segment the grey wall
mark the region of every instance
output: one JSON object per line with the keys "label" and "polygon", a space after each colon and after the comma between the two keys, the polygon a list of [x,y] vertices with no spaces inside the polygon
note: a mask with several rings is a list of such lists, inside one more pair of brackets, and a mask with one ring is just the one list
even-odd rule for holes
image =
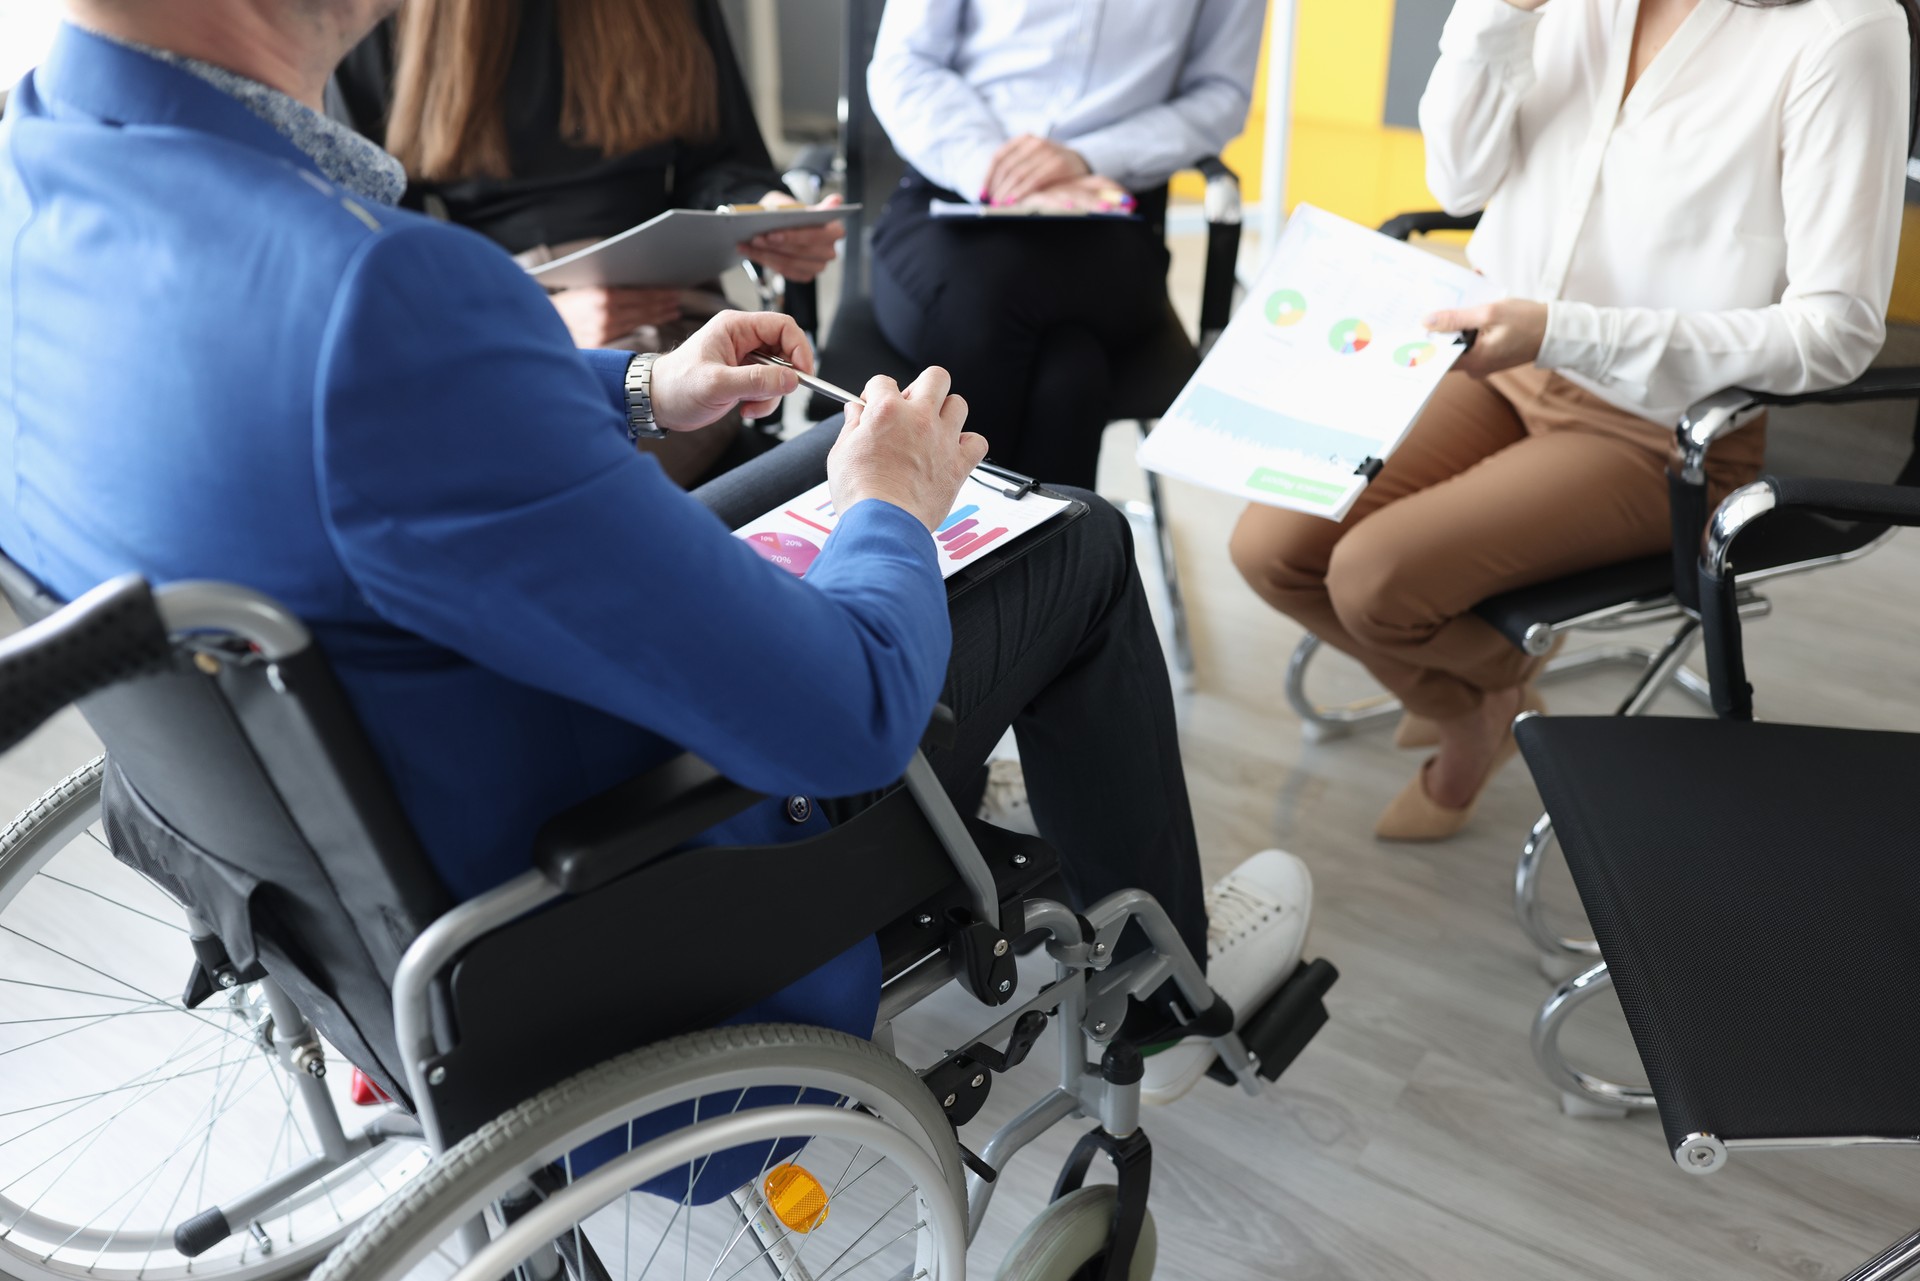
{"label": "grey wall", "polygon": [[[777,0],[776,13],[780,37],[781,102],[788,137],[802,139],[829,138],[836,132],[845,0]],[[750,68],[752,64],[745,0],[720,0],[743,65]]]}
{"label": "grey wall", "polygon": [[1384,123],[1395,126],[1417,127],[1417,105],[1437,58],[1440,33],[1451,7],[1451,0],[1398,0],[1395,9]]}

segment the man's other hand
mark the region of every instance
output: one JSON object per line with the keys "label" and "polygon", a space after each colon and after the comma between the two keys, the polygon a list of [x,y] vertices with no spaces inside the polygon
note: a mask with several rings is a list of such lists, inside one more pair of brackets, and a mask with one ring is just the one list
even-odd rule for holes
{"label": "man's other hand", "polygon": [[863,392],[864,405],[848,405],[843,429],[828,458],[827,469],[835,509],[843,515],[860,501],[875,497],[908,511],[931,531],[947,518],[962,485],[987,452],[986,438],[964,430],[968,406],[960,396],[949,394],[951,379],[944,369],[932,366],[903,390],[887,376],[870,379]]}
{"label": "man's other hand", "polygon": [[654,366],[652,392],[655,419],[660,426],[670,431],[687,431],[710,425],[737,406],[748,421],[772,415],[782,398],[798,389],[798,379],[793,371],[752,361],[754,352],[778,354],[803,372],[813,372],[813,354],[804,334],[791,318],[781,313],[725,311],[713,317],[678,348],[657,358]]}
{"label": "man's other hand", "polygon": [[681,317],[680,290],[672,289],[582,287],[563,290],[550,297],[577,346],[585,348],[605,347],[626,337],[642,326],[666,324]]}

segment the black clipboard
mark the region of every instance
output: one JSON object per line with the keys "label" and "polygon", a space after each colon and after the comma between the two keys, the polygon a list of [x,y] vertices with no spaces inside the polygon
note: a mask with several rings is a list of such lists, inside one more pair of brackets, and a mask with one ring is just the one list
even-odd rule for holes
{"label": "black clipboard", "polygon": [[992,552],[973,562],[945,580],[949,603],[1052,539],[1091,510],[1090,504],[1054,490],[1004,468],[995,468],[992,474],[1023,486],[1016,500],[1031,492],[1052,500],[1065,502],[1069,505],[1054,517],[1007,546]]}

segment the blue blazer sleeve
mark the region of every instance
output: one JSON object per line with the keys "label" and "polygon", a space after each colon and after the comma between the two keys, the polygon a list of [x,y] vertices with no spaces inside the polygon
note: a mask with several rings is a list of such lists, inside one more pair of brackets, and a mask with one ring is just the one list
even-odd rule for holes
{"label": "blue blazer sleeve", "polygon": [[509,678],[600,709],[661,734],[755,790],[847,794],[892,783],[919,742],[943,681],[951,641],[944,591],[926,528],[900,508],[871,499],[848,510],[804,582],[764,562],[629,444],[607,387],[608,372],[576,350],[540,290],[489,243],[456,228],[414,225],[374,236],[345,272],[327,326],[315,404],[318,495],[343,567],[374,610],[388,620]]}

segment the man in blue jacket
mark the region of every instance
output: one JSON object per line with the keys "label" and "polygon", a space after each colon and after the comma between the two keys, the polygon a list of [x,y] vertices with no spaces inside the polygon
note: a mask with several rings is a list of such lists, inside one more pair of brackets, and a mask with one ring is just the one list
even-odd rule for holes
{"label": "man in blue jacket", "polygon": [[[986,448],[938,369],[903,390],[877,378],[824,462],[843,518],[804,582],[765,563],[631,445],[635,433],[703,426],[735,407],[762,415],[795,386],[794,375],[747,359],[769,350],[811,367],[804,336],[783,316],[726,314],[668,355],[576,350],[540,289],[481,236],[389,207],[404,181],[395,161],[318,113],[329,72],[393,0],[76,0],[52,54],[15,90],[0,135],[0,549],[66,597],[119,573],[232,580],[271,594],[308,621],[346,689],[432,861],[455,896],[470,897],[526,869],[533,835],[549,816],[685,749],[774,800],[708,834],[708,841],[788,840],[819,829],[819,808],[785,798],[848,795],[891,784],[910,756],[942,691],[960,718],[959,742],[935,762],[951,790],[964,791],[1009,723],[1020,733],[1035,814],[1083,899],[1134,884],[1158,896],[1197,953],[1207,950],[1207,917],[1168,686],[1121,521],[1104,506],[948,605],[929,534]],[[1306,920],[1305,870],[1275,853],[1230,878],[1211,959],[1214,984],[1240,1009],[1257,1006],[1295,964]],[[873,948],[860,949],[756,1013],[870,1030],[877,987]],[[815,478],[826,435],[731,480],[731,519],[769,483],[789,497]],[[1206,1066],[1164,1055],[1174,1094]]]}

